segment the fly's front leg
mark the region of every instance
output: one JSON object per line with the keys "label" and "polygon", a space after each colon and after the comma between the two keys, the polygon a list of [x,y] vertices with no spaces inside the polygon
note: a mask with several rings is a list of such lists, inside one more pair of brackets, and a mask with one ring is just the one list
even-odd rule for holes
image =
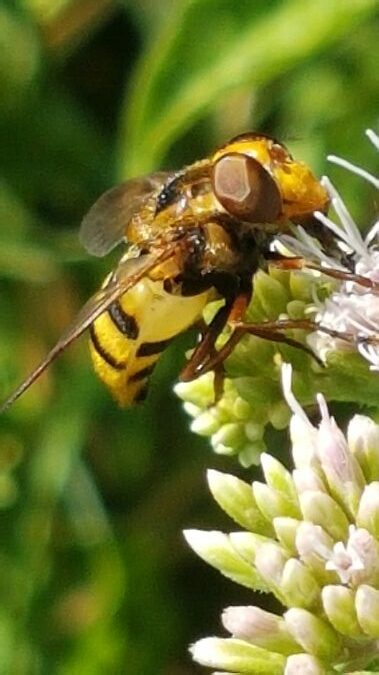
{"label": "fly's front leg", "polygon": [[311,263],[304,263],[304,267],[308,269],[315,270],[333,278],[344,281],[348,281],[353,282],[368,289],[372,291],[373,294],[379,294],[379,283],[374,281],[367,277],[347,271],[323,267],[323,266]]}
{"label": "fly's front leg", "polygon": [[309,262],[305,259],[301,257],[281,258],[270,260],[270,264],[278,268],[288,270],[301,270],[305,269],[314,270],[332,278],[343,281],[348,281],[356,283],[370,290],[375,294],[379,294],[379,283],[369,278],[347,270],[336,269],[323,266],[315,263]]}

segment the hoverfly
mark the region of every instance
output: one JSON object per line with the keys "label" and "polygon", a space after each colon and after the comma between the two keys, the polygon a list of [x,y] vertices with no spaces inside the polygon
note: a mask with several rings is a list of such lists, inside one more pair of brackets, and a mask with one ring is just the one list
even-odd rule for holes
{"label": "hoverfly", "polygon": [[[285,230],[289,223],[310,223],[315,210],[327,211],[328,193],[304,163],[293,159],[284,145],[264,134],[248,133],[238,136],[221,147],[211,156],[175,172],[159,172],[145,177],[132,179],[104,193],[90,209],[81,224],[80,240],[90,254],[104,256],[123,240],[129,246],[116,267],[105,280],[101,289],[91,297],[43,361],[6,400],[3,409],[13,403],[41,374],[52,361],[88,328],[90,336],[90,349],[95,371],[120,405],[128,405],[144,398],[148,380],[161,353],[175,336],[200,322],[205,305],[212,299],[221,298],[225,302],[208,326],[203,325],[199,342],[181,375],[182,380],[190,380],[221,365],[243,333],[243,316],[252,294],[253,275],[264,262],[273,236]],[[267,338],[294,344],[292,340],[279,333],[274,323],[250,328],[250,332]],[[235,329],[225,347],[217,352],[215,345],[218,335],[228,323]]]}

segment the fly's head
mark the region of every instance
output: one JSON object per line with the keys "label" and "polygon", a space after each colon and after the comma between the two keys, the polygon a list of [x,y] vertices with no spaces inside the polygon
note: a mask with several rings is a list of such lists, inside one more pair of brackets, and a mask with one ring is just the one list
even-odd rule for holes
{"label": "fly's head", "polygon": [[329,201],[327,191],[304,162],[295,161],[284,145],[267,136],[255,134],[245,134],[235,138],[217,151],[213,157],[211,178],[214,194],[221,205],[233,218],[253,224],[276,224],[279,230],[286,221],[305,224],[316,210],[327,212]]}

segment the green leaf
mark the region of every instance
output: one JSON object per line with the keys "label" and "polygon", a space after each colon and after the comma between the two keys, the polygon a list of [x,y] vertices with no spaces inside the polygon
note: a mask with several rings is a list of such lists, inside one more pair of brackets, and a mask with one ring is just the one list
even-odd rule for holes
{"label": "green leaf", "polygon": [[218,105],[233,91],[244,88],[255,90],[287,71],[298,62],[336,42],[350,27],[356,29],[357,23],[377,7],[375,0],[350,0],[346,3],[339,0],[290,0],[286,2],[239,0],[190,0],[181,5],[166,23],[140,65],[131,88],[127,92],[122,122],[122,140],[120,150],[120,171],[121,175],[146,173],[158,165],[174,140],[206,112]]}
{"label": "green leaf", "polygon": [[11,112],[36,78],[40,67],[41,51],[36,28],[19,12],[15,11],[14,7],[8,7],[3,2],[0,11],[0,33],[1,37],[0,54],[0,83],[1,97],[0,118]]}

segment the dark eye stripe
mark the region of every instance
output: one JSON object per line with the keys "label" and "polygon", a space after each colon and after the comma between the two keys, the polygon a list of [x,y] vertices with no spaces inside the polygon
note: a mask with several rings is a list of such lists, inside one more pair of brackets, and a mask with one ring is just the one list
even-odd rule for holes
{"label": "dark eye stripe", "polygon": [[126,336],[130,339],[134,340],[138,338],[139,328],[135,318],[131,315],[125,312],[122,307],[119,301],[115,301],[110,305],[108,309],[108,313],[111,319],[115,325],[122,334]]}
{"label": "dark eye stripe", "polygon": [[138,349],[136,354],[138,357],[149,356],[159,354],[170,344],[171,338],[165,340],[153,342],[146,342],[141,344]]}
{"label": "dark eye stripe", "polygon": [[92,324],[89,329],[90,339],[95,350],[100,357],[110,366],[116,370],[125,370],[126,364],[122,362],[117,361],[111,354],[109,354],[101,344],[96,333],[95,326],[96,325]]}
{"label": "dark eye stripe", "polygon": [[137,382],[149,377],[152,373],[154,369],[155,365],[155,363],[152,364],[136,372],[132,375],[130,376],[129,381],[132,382]]}

